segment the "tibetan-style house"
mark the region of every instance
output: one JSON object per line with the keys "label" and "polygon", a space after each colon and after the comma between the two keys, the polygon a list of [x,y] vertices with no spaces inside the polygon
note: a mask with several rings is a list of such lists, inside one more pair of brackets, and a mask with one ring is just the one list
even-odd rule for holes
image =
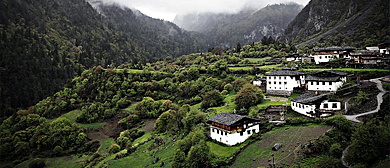
{"label": "tibetan-style house", "polygon": [[311,94],[312,93],[306,93],[304,94],[299,96],[292,99],[291,100],[291,109],[303,115],[310,117],[327,117],[333,114],[333,111],[341,110],[341,102],[333,100],[328,100],[327,96]]}
{"label": "tibetan-style house", "polygon": [[281,70],[279,71],[273,71],[268,74],[267,75],[266,92],[267,94],[276,95],[283,95],[290,96],[293,92],[294,88],[299,87],[303,87],[305,83],[305,73],[293,71],[285,70]]}
{"label": "tibetan-style house", "polygon": [[210,126],[210,137],[215,140],[230,146],[232,146],[244,142],[248,138],[254,133],[258,133],[260,128],[259,123],[260,125],[260,120],[240,115],[228,113],[220,113],[210,118],[207,122]]}
{"label": "tibetan-style house", "polygon": [[318,91],[335,92],[339,89],[338,88],[342,86],[345,81],[346,83],[346,77],[348,73],[332,70],[327,70],[325,71],[317,72],[308,76],[306,79],[307,85],[307,90],[310,91]]}

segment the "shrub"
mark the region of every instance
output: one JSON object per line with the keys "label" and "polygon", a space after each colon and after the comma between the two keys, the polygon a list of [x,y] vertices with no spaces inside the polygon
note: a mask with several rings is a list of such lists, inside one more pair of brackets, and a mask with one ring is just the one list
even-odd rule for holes
{"label": "shrub", "polygon": [[340,144],[339,143],[336,143],[332,144],[332,145],[329,150],[330,155],[336,158],[340,158],[342,154],[343,150]]}
{"label": "shrub", "polygon": [[207,108],[221,105],[223,102],[223,98],[221,94],[218,90],[213,90],[211,91],[206,93],[204,97],[201,105],[203,109],[207,109]]}
{"label": "shrub", "polygon": [[388,91],[390,90],[390,84],[388,83],[384,83],[382,84],[383,88],[384,89]]}
{"label": "shrub", "polygon": [[227,90],[229,92],[233,90],[233,86],[231,84],[227,84],[224,86],[224,90]]}
{"label": "shrub", "polygon": [[57,156],[61,155],[63,151],[63,148],[60,146],[55,146],[54,150],[53,148],[53,153]]}
{"label": "shrub", "polygon": [[109,148],[109,153],[116,153],[120,151],[120,146],[117,144],[116,143],[112,144]]}
{"label": "shrub", "polygon": [[245,108],[245,109],[249,109],[250,107],[262,102],[264,95],[261,89],[251,84],[245,84],[242,88],[238,93],[235,98],[235,104],[236,104],[238,109]]}
{"label": "shrub", "polygon": [[29,164],[29,168],[42,168],[46,166],[45,163],[46,162],[42,159],[40,158],[36,158],[32,160]]}

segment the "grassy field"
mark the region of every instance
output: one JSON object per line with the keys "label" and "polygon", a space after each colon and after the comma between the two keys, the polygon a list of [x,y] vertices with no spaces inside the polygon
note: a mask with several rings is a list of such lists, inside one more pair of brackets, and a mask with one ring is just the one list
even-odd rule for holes
{"label": "grassy field", "polygon": [[[333,70],[343,71],[348,72],[390,72],[390,70],[386,69],[362,69],[346,68],[334,68]],[[301,69],[298,71],[305,72],[321,71],[326,70],[331,70],[333,69],[328,69],[324,68],[322,69]]]}
{"label": "grassy field", "polygon": [[287,102],[283,101],[272,101],[268,99],[264,99],[262,103],[257,105],[258,108],[260,109],[264,109],[271,105],[283,105]]}
{"label": "grassy field", "polygon": [[253,67],[251,66],[247,66],[245,67],[230,67],[227,69],[234,71],[242,70],[247,71],[253,69]]}
{"label": "grassy field", "polygon": [[[81,110],[77,109],[64,114],[58,118],[66,118],[73,122],[78,124],[79,125],[84,128],[103,128],[101,127],[105,124],[104,122],[96,123],[85,124],[77,123],[76,121],[77,117],[81,114]],[[49,120],[49,122],[53,121],[54,120]]]}
{"label": "grassy field", "polygon": [[269,65],[258,67],[259,68],[263,70],[265,70],[269,71],[273,69],[278,70],[280,70],[282,65],[283,64],[277,64],[273,65]]}
{"label": "grassy field", "polygon": [[[163,167],[170,167],[170,162],[172,161],[172,157],[174,152],[174,146],[172,141],[168,141],[165,145],[158,146],[158,147],[154,149],[149,151],[149,149],[153,143],[153,141],[149,141],[143,145],[141,145],[137,151],[124,158],[116,160],[112,160],[106,161],[106,166],[114,168],[119,167],[117,168],[124,167],[144,168],[149,167],[160,167],[160,166],[164,160],[165,164]],[[153,163],[154,159],[160,157],[160,160],[154,164]]]}
{"label": "grassy field", "polygon": [[122,110],[133,112],[134,112],[136,107],[140,102],[136,102],[134,103],[133,103],[128,107]]}
{"label": "grassy field", "polygon": [[245,146],[248,142],[248,141],[245,142],[236,146],[229,147],[227,146],[222,146],[218,144],[211,141],[208,141],[207,144],[210,148],[210,152],[215,155],[219,157],[222,157],[227,158],[233,156],[234,153],[238,151],[241,147]]}
{"label": "grassy field", "polygon": [[[44,167],[51,168],[79,168],[83,167],[84,162],[88,159],[89,156],[85,155],[71,155],[69,156],[58,157],[48,158],[44,158],[46,166]],[[28,160],[27,160],[14,167],[16,168],[28,168],[31,160],[32,159]]]}
{"label": "grassy field", "polygon": [[[292,165],[295,159],[294,150],[301,144],[307,143],[309,140],[317,138],[331,128],[331,127],[324,125],[308,124],[308,126],[286,126],[277,128],[273,130],[262,135],[262,140],[254,142],[246,148],[243,152],[239,154],[232,166],[241,168],[246,167],[258,167],[263,166],[265,167],[269,165],[268,159],[271,158],[271,154],[274,153],[275,155],[275,162],[277,166],[286,165]],[[281,149],[277,151],[273,151],[272,148],[275,143],[279,143],[283,144]]]}
{"label": "grassy field", "polygon": [[271,59],[271,57],[266,57],[262,58],[244,58],[250,61],[252,63],[263,62],[267,60]]}
{"label": "grassy field", "polygon": [[219,107],[215,107],[209,108],[215,110],[217,115],[218,114],[224,112],[228,113],[232,113],[236,107],[235,103],[234,102],[234,98],[235,100],[236,93],[230,93],[229,96],[228,94],[224,100],[225,103],[229,103],[228,104],[227,106],[224,105]]}

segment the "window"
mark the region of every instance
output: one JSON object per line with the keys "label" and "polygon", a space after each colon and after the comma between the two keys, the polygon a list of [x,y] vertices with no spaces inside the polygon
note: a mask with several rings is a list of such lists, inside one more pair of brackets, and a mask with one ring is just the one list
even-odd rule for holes
{"label": "window", "polygon": [[332,82],[329,82],[329,85],[332,85]]}
{"label": "window", "polygon": [[285,85],[287,85],[287,82],[284,82]]}
{"label": "window", "polygon": [[281,89],[281,87],[278,88]]}
{"label": "window", "polygon": [[322,56],[319,56],[319,59],[322,59]]}
{"label": "window", "polygon": [[215,132],[215,129],[213,127],[212,132]]}
{"label": "window", "polygon": [[286,77],[283,78],[286,79]]}
{"label": "window", "polygon": [[277,88],[275,87],[274,87],[275,89]]}
{"label": "window", "polygon": [[248,129],[247,134],[251,134],[251,130],[249,130]]}
{"label": "window", "polygon": [[332,108],[337,108],[337,103],[332,103]]}
{"label": "window", "polygon": [[325,82],[322,82],[322,85],[325,85]]}
{"label": "window", "polygon": [[294,106],[294,102],[292,102],[292,106]]}
{"label": "window", "polygon": [[256,130],[254,129],[251,131],[254,133],[256,133]]}
{"label": "window", "polygon": [[268,78],[269,79],[271,79],[270,75]]}
{"label": "window", "polygon": [[311,85],[313,85],[313,82],[311,82]]}
{"label": "window", "polygon": [[268,88],[271,89],[271,87]]}
{"label": "window", "polygon": [[271,84],[271,82],[268,83]]}
{"label": "window", "polygon": [[273,78],[276,79],[276,77]]}
{"label": "window", "polygon": [[223,135],[223,131],[221,131],[221,135]]}
{"label": "window", "polygon": [[219,130],[217,128],[217,134],[219,134]]}
{"label": "window", "polygon": [[281,77],[278,78],[281,79]]}
{"label": "window", "polygon": [[243,132],[240,132],[240,136],[243,136]]}
{"label": "window", "polygon": [[279,85],[281,85],[281,82],[279,82]]}
{"label": "window", "polygon": [[301,104],[299,104],[299,108],[301,108]]}
{"label": "window", "polygon": [[225,132],[226,137],[227,136],[227,132]]}
{"label": "window", "polygon": [[324,108],[328,108],[328,104],[326,103],[324,103]]}
{"label": "window", "polygon": [[276,84],[276,82],[273,83]]}

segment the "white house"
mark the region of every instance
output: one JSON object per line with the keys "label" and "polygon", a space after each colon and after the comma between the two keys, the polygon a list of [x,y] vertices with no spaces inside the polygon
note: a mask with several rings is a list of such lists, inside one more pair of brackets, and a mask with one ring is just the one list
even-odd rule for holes
{"label": "white house", "polygon": [[331,115],[333,111],[341,110],[341,102],[330,100],[327,99],[326,96],[320,95],[315,95],[310,93],[306,93],[295,98],[291,99],[291,106],[292,110],[309,117],[326,117]]}
{"label": "white house", "polygon": [[303,87],[305,83],[305,74],[301,72],[292,71],[286,70],[282,70],[278,71],[273,71],[268,74],[267,75],[266,92],[267,94],[278,95],[286,95],[288,96],[292,94],[294,88],[297,87]]}
{"label": "white house", "polygon": [[248,138],[254,133],[258,133],[260,128],[260,121],[257,119],[239,115],[235,114],[225,113],[220,113],[210,118],[207,122],[210,126],[210,137],[215,140],[230,146],[232,146],[244,142]]}
{"label": "white house", "polygon": [[257,86],[261,86],[262,82],[260,78],[255,78],[252,83],[253,85]]}
{"label": "white house", "polygon": [[338,58],[349,58],[349,52],[356,50],[356,48],[354,47],[328,47],[324,48],[313,48],[314,54],[312,57],[314,57],[315,64],[326,63],[333,59]]}
{"label": "white house", "polygon": [[337,91],[339,87],[341,87],[346,80],[347,73],[338,71],[330,70],[325,70],[327,71],[323,71],[312,74],[306,78],[307,86],[307,90],[312,91],[326,91],[335,92]]}

